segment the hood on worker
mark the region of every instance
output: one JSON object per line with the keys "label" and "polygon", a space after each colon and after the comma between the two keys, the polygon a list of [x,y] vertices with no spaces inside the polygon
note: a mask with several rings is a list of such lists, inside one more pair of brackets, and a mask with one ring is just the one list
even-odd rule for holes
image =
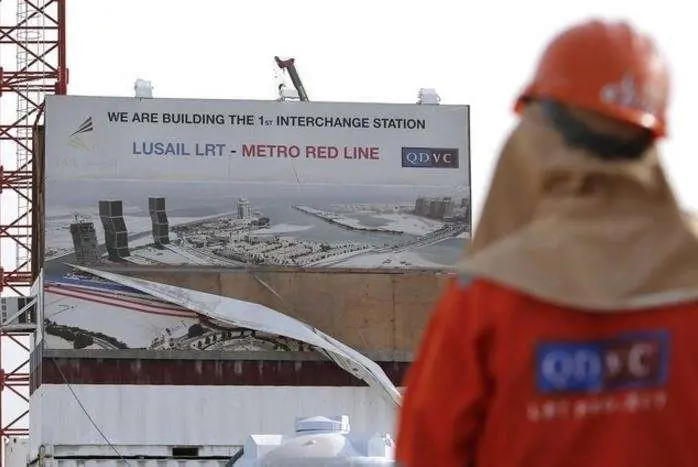
{"label": "hood on worker", "polygon": [[530,104],[502,149],[473,240],[459,266],[462,273],[487,279],[554,304],[591,311],[603,312],[639,310],[698,298],[698,240],[685,215],[681,213],[660,161],[656,146],[652,145],[640,159],[631,161],[605,161],[565,144],[561,136],[548,125],[538,104]]}

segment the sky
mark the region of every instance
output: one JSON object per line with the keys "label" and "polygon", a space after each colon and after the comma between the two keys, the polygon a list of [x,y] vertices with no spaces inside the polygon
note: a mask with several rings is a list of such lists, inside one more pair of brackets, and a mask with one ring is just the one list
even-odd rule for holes
{"label": "sky", "polygon": [[[510,106],[530,76],[547,41],[563,27],[591,16],[630,20],[656,38],[672,67],[674,88],[670,112],[668,140],[662,144],[664,161],[680,201],[687,210],[698,211],[698,183],[694,182],[695,153],[693,128],[698,100],[698,70],[694,44],[698,44],[698,29],[688,1],[642,2],[623,0],[548,1],[490,0],[481,2],[388,0],[319,1],[299,0],[288,2],[265,0],[67,0],[67,59],[70,72],[69,95],[133,96],[133,83],[138,77],[152,81],[155,97],[276,99],[275,55],[294,58],[311,101],[388,102],[392,103],[415,102],[420,87],[436,88],[444,104],[467,104],[471,106],[471,149],[473,214],[476,221],[501,144],[516,120]],[[8,208],[4,198],[1,208]]]}
{"label": "sky", "polygon": [[351,2],[298,0],[294,2],[201,0],[194,1],[174,0],[70,0],[68,7],[68,63],[70,70],[69,94],[133,96],[133,83],[137,76],[153,81],[155,97],[178,97],[275,99],[274,56],[293,57],[312,101],[415,102],[419,87],[435,87],[444,104],[467,104],[471,105],[472,181],[475,220],[478,215],[498,151],[515,118],[510,105],[533,71],[536,61],[551,36],[570,23],[593,16],[628,19],[656,37],[673,67],[675,88],[670,117],[670,138],[665,145],[665,161],[681,201],[689,209],[698,210],[698,187],[693,181],[693,107],[698,101],[698,69],[693,48],[698,35],[688,7],[674,0],[659,3],[618,0],[586,0],[582,2],[493,0],[488,2],[357,0]]}

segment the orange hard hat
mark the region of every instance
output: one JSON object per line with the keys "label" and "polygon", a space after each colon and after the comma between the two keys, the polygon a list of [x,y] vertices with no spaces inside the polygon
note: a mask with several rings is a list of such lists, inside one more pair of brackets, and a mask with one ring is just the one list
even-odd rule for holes
{"label": "orange hard hat", "polygon": [[517,100],[515,110],[519,113],[529,99],[551,99],[567,105],[583,108],[646,128],[659,138],[666,135],[666,118],[670,87],[668,65],[649,36],[640,33],[627,23],[592,20],[570,27],[555,37],[544,52],[532,81]]}

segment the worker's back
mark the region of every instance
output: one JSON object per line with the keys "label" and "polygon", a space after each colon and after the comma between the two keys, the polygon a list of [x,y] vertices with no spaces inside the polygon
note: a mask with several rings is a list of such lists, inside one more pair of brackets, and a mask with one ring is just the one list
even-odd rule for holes
{"label": "worker's back", "polygon": [[[698,466],[698,304],[686,304],[643,311],[599,314],[560,308],[478,279],[468,284],[455,284],[440,303],[411,374],[401,422],[398,458],[408,465],[463,465],[463,459],[475,459],[477,467],[540,467],[557,466],[671,467]],[[452,353],[447,358],[437,359],[446,352]]]}
{"label": "worker's back", "polygon": [[409,373],[398,433],[397,458],[404,466],[552,467],[698,466],[698,235],[685,221],[658,154],[658,141],[666,136],[670,69],[652,39],[628,23],[592,20],[567,27],[548,44],[528,85],[515,101],[520,120],[503,145],[474,237],[457,269],[462,276],[441,298]]}
{"label": "worker's back", "polygon": [[566,310],[514,293],[501,293],[504,307],[492,309],[495,344],[489,357],[495,387],[482,444],[482,465],[553,466],[698,466],[698,317],[698,303],[687,304],[631,313],[595,314]]}

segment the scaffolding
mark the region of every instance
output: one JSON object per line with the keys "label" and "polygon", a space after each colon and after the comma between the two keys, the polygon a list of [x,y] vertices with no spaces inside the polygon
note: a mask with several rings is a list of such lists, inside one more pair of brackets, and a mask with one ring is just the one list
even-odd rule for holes
{"label": "scaffolding", "polygon": [[[67,86],[65,15],[65,0],[13,0],[0,3],[0,203],[0,292],[4,296],[32,296],[32,282],[38,277],[37,258],[32,257],[32,241],[35,237],[32,219],[33,207],[34,130],[41,122],[44,97],[49,94],[66,94]],[[5,316],[0,325],[0,432],[0,461],[2,461],[6,437],[28,435],[29,393],[29,337],[37,324],[32,320],[23,319],[21,315]]]}

